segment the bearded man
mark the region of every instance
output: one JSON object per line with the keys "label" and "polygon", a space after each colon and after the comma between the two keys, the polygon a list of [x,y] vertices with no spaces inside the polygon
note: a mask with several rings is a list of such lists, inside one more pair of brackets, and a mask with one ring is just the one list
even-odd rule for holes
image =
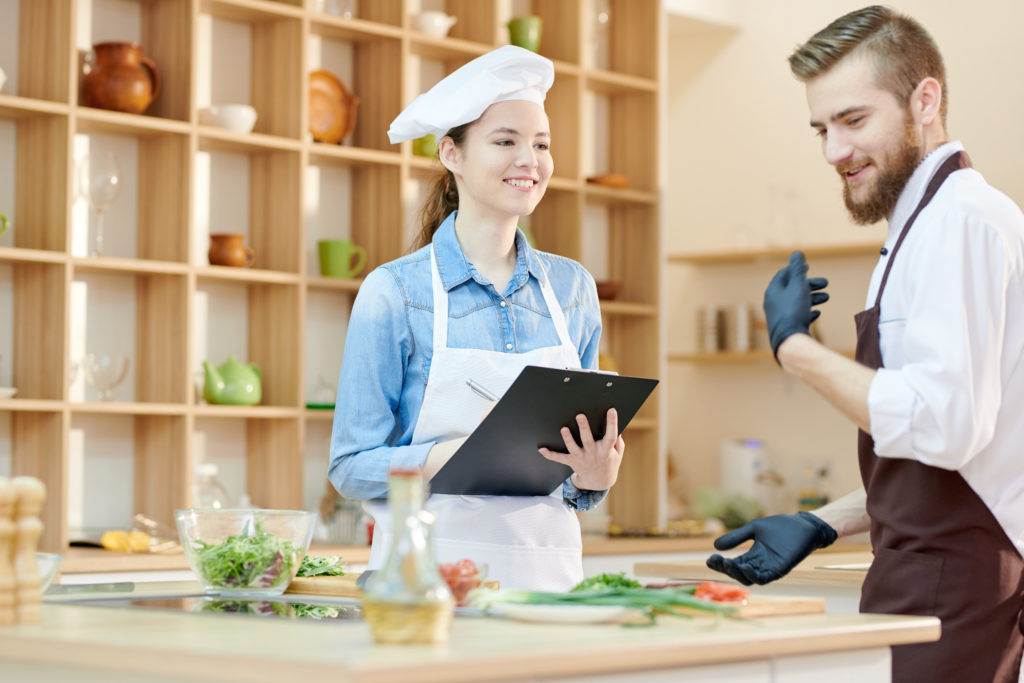
{"label": "bearded man", "polygon": [[738,558],[711,555],[707,565],[749,585],[777,580],[810,553],[845,535],[869,530],[875,556],[862,588],[861,611],[939,616],[943,633],[937,643],[896,646],[892,653],[893,681],[1018,681],[1024,645],[1024,214],[972,168],[961,143],[949,140],[945,128],[947,93],[943,60],[932,38],[915,20],[875,5],[843,16],[815,35],[790,56],[791,71],[805,84],[812,128],[819,134],[826,161],[839,173],[846,205],[855,222],[867,224],[887,218],[889,230],[869,285],[865,310],[857,315],[857,360],[850,360],[815,341],[807,331],[827,298],[825,278],[807,278],[808,264],[798,251],[774,277],[765,292],[764,303],[772,348],[782,369],[807,383],[860,428],[858,451],[863,488],[815,511],[761,518],[716,540],[715,548],[726,551],[751,538],[755,544]]}

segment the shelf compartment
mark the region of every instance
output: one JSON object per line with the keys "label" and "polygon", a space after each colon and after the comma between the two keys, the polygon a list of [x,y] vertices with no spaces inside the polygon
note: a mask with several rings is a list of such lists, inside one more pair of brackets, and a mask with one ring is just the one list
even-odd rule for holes
{"label": "shelf compartment", "polygon": [[73,273],[108,273],[184,275],[188,273],[190,267],[186,264],[160,261],[104,257],[71,257],[70,261],[73,267]]}
{"label": "shelf compartment", "polygon": [[226,420],[207,415],[206,411],[196,417],[196,438],[193,445],[195,462],[213,462],[219,466],[218,478],[227,491],[231,500],[237,500],[241,493],[248,493],[254,505],[264,508],[287,509],[302,509],[303,456],[299,415],[296,409],[289,416],[257,417],[255,413],[241,414]]}
{"label": "shelf compartment", "polygon": [[301,250],[293,232],[294,227],[302,224],[301,195],[301,164],[299,151],[252,150],[240,154],[217,151],[202,152],[197,158],[196,177],[197,226],[193,251],[194,262],[203,265],[208,264],[209,233],[241,233],[246,235],[246,243],[254,252],[253,270],[238,268],[215,268],[207,273],[219,272],[218,277],[235,277],[257,279],[257,271],[271,271],[293,275],[299,273]]}
{"label": "shelf compartment", "polygon": [[[160,77],[160,88],[155,98],[141,115],[125,114],[146,119],[184,122],[189,120],[191,97],[192,52],[191,48],[193,12],[191,0],[162,0],[158,2],[136,0],[136,2],[102,3],[79,3],[79,25],[84,24],[89,32],[88,44],[117,40],[136,42],[142,46],[142,55],[153,60]],[[90,16],[89,12],[96,12],[96,5],[106,5],[107,12]],[[76,76],[80,84],[85,71],[80,69]],[[112,13],[117,21],[110,23]],[[134,4],[135,10],[126,9]],[[139,27],[133,33],[132,26]]]}
{"label": "shelf compartment", "polygon": [[7,65],[8,78],[12,81],[7,84],[8,92],[16,84],[16,94],[25,97],[64,103],[70,103],[71,86],[69,68],[71,63],[72,9],[74,3],[67,0],[43,2],[36,0],[14,0],[18,13],[17,26],[12,22],[0,30],[0,35],[5,42],[17,42],[17,65]]}
{"label": "shelf compartment", "polygon": [[307,168],[306,179],[307,205],[311,198],[321,201],[320,211],[306,215],[307,235],[307,273],[314,276],[319,274],[316,241],[320,239],[350,239],[367,250],[366,264],[360,275],[364,275],[376,267],[401,256],[407,247],[399,231],[381,230],[380,226],[401,226],[403,219],[403,208],[399,193],[401,170],[399,165],[373,163],[351,162],[348,158],[318,155]]}
{"label": "shelf compartment", "polygon": [[[76,175],[82,165],[108,153],[116,154],[120,171],[120,190],[115,200],[105,211],[106,230],[104,255],[110,264],[110,257],[157,261],[185,265],[188,260],[188,234],[191,178],[190,144],[188,135],[163,129],[126,127],[86,126],[75,139],[78,162],[74,168]],[[77,178],[74,183],[76,201],[81,203],[83,212],[75,217],[86,220],[76,223],[76,235],[71,251],[81,257],[90,252],[96,213],[80,195]],[[140,120],[145,118],[131,115],[117,115],[123,117]],[[116,131],[116,136],[99,131]]]}
{"label": "shelf compartment", "polygon": [[650,262],[646,255],[658,252],[659,238],[657,206],[616,204],[606,207],[608,224],[607,247],[609,256],[608,279],[624,282],[620,296],[623,300],[656,305],[659,297],[659,268]]}
{"label": "shelf compartment", "polygon": [[402,108],[401,88],[402,60],[402,40],[388,38],[375,39],[352,43],[351,74],[350,89],[359,98],[354,131],[346,142],[354,147],[392,152],[397,149],[388,139],[387,132],[390,122]]}
{"label": "shelf compartment", "polygon": [[67,530],[64,513],[67,508],[67,439],[69,420],[65,413],[53,411],[18,411],[11,413],[10,421],[11,441],[11,476],[34,476],[44,483],[47,493],[41,516],[46,521],[40,543],[40,550],[51,552],[61,552],[67,546]]}
{"label": "shelf compartment", "polygon": [[[306,129],[299,104],[304,92],[302,73],[304,58],[302,10],[282,3],[251,0],[205,0],[201,10],[206,16],[200,18],[200,33],[204,35],[209,20],[208,43],[202,42],[199,60],[202,69],[209,62],[212,75],[209,93],[199,93],[198,107],[206,104],[247,103],[254,107],[258,115],[254,130],[258,133],[299,140]],[[250,54],[239,56],[235,46],[247,46]]]}
{"label": "shelf compartment", "polygon": [[209,406],[213,414],[228,415],[234,410],[241,415],[265,415],[276,408],[286,408],[292,412],[276,413],[276,415],[294,416],[300,403],[301,349],[300,345],[301,315],[300,288],[296,285],[252,283],[215,283],[205,280],[198,284],[193,306],[196,312],[196,327],[193,333],[195,369],[201,369],[201,361],[208,361],[216,368],[233,355],[239,362],[252,362],[259,368],[262,378],[260,406]]}
{"label": "shelf compartment", "polygon": [[82,399],[95,400],[95,389],[85,384],[84,369],[78,369],[73,386],[75,412],[105,412],[125,414],[182,412],[172,404],[186,404],[191,389],[186,377],[188,340],[186,327],[177,322],[187,318],[188,292],[188,276],[157,273],[121,273],[101,272],[78,272],[72,283],[72,358],[79,364],[86,353],[129,356],[129,368],[123,383],[114,389],[115,399],[109,402],[82,403]]}
{"label": "shelf compartment", "polygon": [[[542,27],[539,53],[551,59],[576,64],[580,64],[581,50],[581,0],[530,0],[530,13],[539,16],[543,22]],[[502,25],[498,38],[498,44],[509,42],[509,33],[506,27]],[[557,39],[552,38],[553,27],[558,27],[559,32]]]}
{"label": "shelf compartment", "polygon": [[662,8],[660,2],[635,2],[635,0],[609,0],[609,47],[608,62],[610,70],[656,81],[659,80],[660,34],[658,30]]}
{"label": "shelf compartment", "polygon": [[[402,29],[396,26],[389,25],[354,17],[350,19],[322,13],[313,15],[310,24],[310,30],[315,35],[320,35],[335,40],[342,40],[354,42],[360,42],[382,37],[400,39],[403,34]],[[384,4],[376,2],[372,5]]]}
{"label": "shelf compartment", "polygon": [[[443,9],[447,14],[457,17],[457,22],[449,29],[448,37],[456,41],[483,44],[487,50],[496,43],[500,44],[507,39],[507,31],[504,36],[505,40],[497,39],[495,32],[498,21],[495,2],[481,2],[477,0],[446,0],[443,4]],[[418,32],[413,32],[414,39],[424,35]]]}
{"label": "shelf compartment", "polygon": [[137,415],[133,421],[134,452],[133,509],[173,529],[175,525],[174,510],[188,507],[191,502],[188,497],[191,472],[189,453],[190,420],[183,415]]}
{"label": "shelf compartment", "polygon": [[612,357],[619,372],[625,375],[648,377],[660,377],[660,358],[650,352],[650,339],[657,338],[659,331],[657,318],[645,316],[617,316],[604,316],[602,335],[602,345]]}
{"label": "shelf compartment", "polygon": [[64,398],[64,376],[66,349],[66,268],[59,264],[31,263],[15,263],[10,266],[12,273],[12,298],[13,318],[10,330],[12,335],[12,354],[9,360],[12,376],[11,385],[18,388],[17,400],[33,399],[60,400]]}
{"label": "shelf compartment", "polygon": [[84,107],[77,108],[76,119],[76,132],[89,134],[98,133],[117,135],[149,136],[154,135],[178,134],[185,135],[189,133],[188,123],[142,115]]}
{"label": "shelf compartment", "polygon": [[354,296],[348,292],[319,290],[308,292],[306,299],[306,315],[304,331],[303,366],[303,404],[335,404],[342,360]]}
{"label": "shelf compartment", "polygon": [[68,117],[62,114],[50,114],[18,109],[16,117],[0,117],[0,150],[4,158],[0,176],[12,178],[12,184],[0,191],[1,212],[7,214],[11,224],[8,233],[0,238],[0,243],[14,247],[64,253],[66,248],[70,189],[68,150]]}
{"label": "shelf compartment", "polygon": [[240,134],[210,126],[199,126],[199,149],[203,151],[218,151],[245,154],[272,150],[295,151],[301,149],[301,143],[296,140],[257,133]]}

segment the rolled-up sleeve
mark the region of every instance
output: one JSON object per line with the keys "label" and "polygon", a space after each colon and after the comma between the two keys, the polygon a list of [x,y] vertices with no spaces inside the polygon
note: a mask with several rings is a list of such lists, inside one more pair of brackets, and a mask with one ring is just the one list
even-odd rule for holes
{"label": "rolled-up sleeve", "polygon": [[386,498],[388,473],[391,468],[421,467],[433,443],[392,446],[391,439],[396,430],[396,417],[401,399],[408,361],[412,353],[413,337],[407,321],[402,292],[393,275],[385,268],[378,268],[367,276],[354,302],[350,317],[336,403],[330,451],[329,480],[343,496],[353,499]]}
{"label": "rolled-up sleeve", "polygon": [[[997,229],[952,211],[928,226],[929,234],[918,241],[910,254],[899,253],[914,274],[904,313],[879,323],[885,367],[879,370],[871,384],[868,399],[871,430],[878,456],[913,459],[925,464],[948,469],[960,469],[992,440],[1001,401],[1000,362],[1006,322],[1006,284],[1009,273],[1005,245]],[[883,314],[887,304],[883,294]]]}

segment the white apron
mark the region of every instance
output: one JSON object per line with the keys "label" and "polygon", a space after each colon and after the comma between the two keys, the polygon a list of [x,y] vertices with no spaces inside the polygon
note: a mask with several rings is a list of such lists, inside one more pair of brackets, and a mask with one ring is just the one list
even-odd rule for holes
{"label": "white apron", "polygon": [[[564,592],[583,579],[581,534],[577,516],[563,502],[561,483],[549,496],[525,497],[432,494],[425,507],[437,517],[432,530],[437,560],[440,564],[466,558],[488,567],[486,578],[499,580],[502,587]],[[433,355],[422,407],[411,443],[440,442],[468,435],[477,427],[490,403],[465,385],[470,378],[499,397],[507,390],[523,368],[528,365],[564,368],[580,368],[579,356],[568,335],[566,322],[546,276],[541,283],[543,295],[561,344],[519,354],[447,347],[448,301],[431,248],[431,263],[434,310]],[[386,503],[372,500],[365,505],[376,521],[368,568],[382,567],[391,543],[392,524]]]}

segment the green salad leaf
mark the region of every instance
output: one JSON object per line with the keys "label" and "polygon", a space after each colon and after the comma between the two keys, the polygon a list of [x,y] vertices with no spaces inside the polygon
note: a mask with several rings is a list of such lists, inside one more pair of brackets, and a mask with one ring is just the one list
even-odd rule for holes
{"label": "green salad leaf", "polygon": [[257,513],[253,525],[247,522],[240,534],[227,537],[222,543],[210,544],[200,540],[194,542],[197,570],[202,581],[211,586],[229,588],[267,588],[277,586],[290,581],[293,567],[300,561],[301,551],[289,541],[264,530],[262,518]]}
{"label": "green salad leaf", "polygon": [[334,556],[314,556],[306,555],[302,560],[297,573],[297,577],[328,576],[341,576],[345,574],[344,566],[340,557]]}
{"label": "green salad leaf", "polygon": [[585,579],[571,589],[571,592],[588,591],[594,591],[617,588],[641,588],[642,584],[635,580],[626,577],[625,572],[613,573],[604,573],[591,577]]}

